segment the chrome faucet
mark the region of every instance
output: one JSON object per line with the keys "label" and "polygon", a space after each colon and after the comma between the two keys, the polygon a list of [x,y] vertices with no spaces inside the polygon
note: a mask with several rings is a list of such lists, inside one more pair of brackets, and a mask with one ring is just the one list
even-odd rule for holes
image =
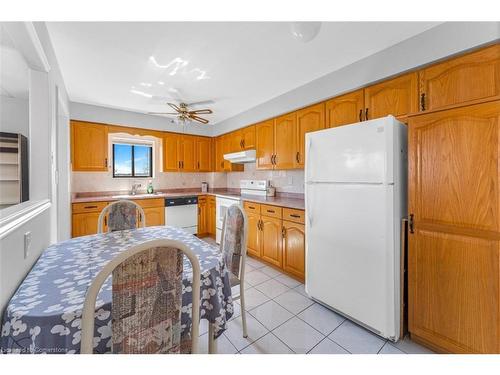
{"label": "chrome faucet", "polygon": [[132,186],[131,195],[136,195],[137,191],[138,188],[142,186],[141,185],[140,183],[134,183]]}

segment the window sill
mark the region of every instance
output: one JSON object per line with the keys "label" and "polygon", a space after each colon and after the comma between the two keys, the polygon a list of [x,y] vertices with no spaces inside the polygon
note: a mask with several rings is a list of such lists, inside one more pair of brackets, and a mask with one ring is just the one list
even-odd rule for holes
{"label": "window sill", "polygon": [[6,208],[0,212],[0,240],[27,222],[51,207],[51,203],[49,199],[43,199],[45,200],[29,201],[10,207]]}

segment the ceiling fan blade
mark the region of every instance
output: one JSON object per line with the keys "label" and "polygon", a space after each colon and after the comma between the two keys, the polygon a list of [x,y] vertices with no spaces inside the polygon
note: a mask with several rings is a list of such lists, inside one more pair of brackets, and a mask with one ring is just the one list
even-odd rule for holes
{"label": "ceiling fan blade", "polygon": [[180,106],[179,108],[176,104],[172,103],[167,103],[168,105],[176,111],[180,113],[181,111]]}
{"label": "ceiling fan blade", "polygon": [[190,114],[211,114],[213,113],[211,109],[200,109],[202,110],[197,110],[187,112]]}
{"label": "ceiling fan blade", "polygon": [[189,103],[187,105],[188,107],[192,106],[203,105],[213,104],[216,102],[213,100],[204,100],[206,101],[201,101]]}
{"label": "ceiling fan blade", "polygon": [[197,121],[201,123],[206,124],[209,122],[207,119],[202,118],[195,115],[191,115],[190,113],[189,118],[196,121]]}

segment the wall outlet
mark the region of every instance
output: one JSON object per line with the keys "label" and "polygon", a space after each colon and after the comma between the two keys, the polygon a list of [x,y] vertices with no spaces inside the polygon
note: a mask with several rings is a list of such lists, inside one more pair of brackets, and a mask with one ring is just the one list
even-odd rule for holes
{"label": "wall outlet", "polygon": [[31,239],[32,241],[31,232],[26,232],[24,235],[24,259],[26,259],[28,257],[31,245]]}

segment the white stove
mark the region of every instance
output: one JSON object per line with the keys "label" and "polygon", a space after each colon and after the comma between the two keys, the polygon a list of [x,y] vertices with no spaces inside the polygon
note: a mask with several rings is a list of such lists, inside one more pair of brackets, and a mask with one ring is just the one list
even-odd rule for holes
{"label": "white stove", "polygon": [[[241,197],[235,196],[226,196],[216,195],[216,243],[220,243],[222,229],[224,217],[226,213],[228,207],[234,204],[241,204]],[[258,196],[265,197],[269,184],[269,180],[240,180],[240,193],[242,197],[249,196]]]}

